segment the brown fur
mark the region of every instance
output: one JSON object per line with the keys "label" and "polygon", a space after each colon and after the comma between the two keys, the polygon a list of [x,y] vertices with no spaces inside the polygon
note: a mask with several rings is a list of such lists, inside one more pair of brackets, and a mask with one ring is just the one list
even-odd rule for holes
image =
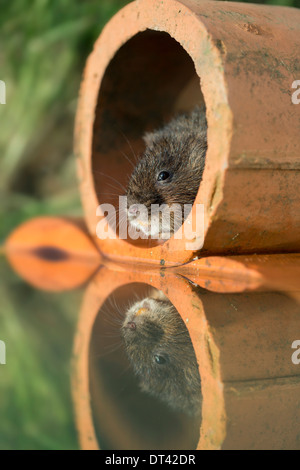
{"label": "brown fur", "polygon": [[[147,207],[150,221],[150,204],[166,204],[171,205],[175,203],[182,205],[193,203],[198,191],[204,169],[207,146],[207,126],[204,107],[201,108],[197,106],[191,113],[180,115],[176,117],[164,127],[151,133],[146,134],[144,138],[146,145],[144,153],[138,162],[131,176],[127,189],[128,207],[134,204],[142,204]],[[157,176],[162,171],[170,171],[173,175],[169,182],[157,182]],[[170,230],[174,232],[174,223]]]}

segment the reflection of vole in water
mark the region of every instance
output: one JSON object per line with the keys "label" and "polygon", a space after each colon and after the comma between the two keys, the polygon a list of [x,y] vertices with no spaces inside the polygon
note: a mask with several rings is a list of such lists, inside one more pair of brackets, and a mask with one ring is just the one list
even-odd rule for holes
{"label": "reflection of vole in water", "polygon": [[186,327],[180,316],[169,300],[159,291],[152,291],[149,297],[137,302],[127,310],[122,329],[122,334],[125,344],[128,357],[138,378],[142,390],[147,392],[165,402],[174,409],[178,411],[183,411],[191,415],[201,414],[201,387],[198,367],[193,347]]}
{"label": "reflection of vole in water", "polygon": [[[186,204],[192,205],[197,194],[202,177],[205,161],[205,156],[207,148],[207,127],[205,109],[197,106],[191,113],[183,114],[176,117],[169,123],[159,130],[146,134],[144,138],[146,145],[144,153],[138,162],[130,178],[127,189],[127,217],[130,224],[146,235],[155,238],[169,238],[182,223],[185,215],[182,207]],[[162,212],[159,216],[157,208],[152,207],[152,216],[150,220],[151,208],[153,204],[170,206],[176,204],[175,211],[170,213],[170,222],[167,218],[163,221]],[[145,205],[144,211],[137,205]]]}

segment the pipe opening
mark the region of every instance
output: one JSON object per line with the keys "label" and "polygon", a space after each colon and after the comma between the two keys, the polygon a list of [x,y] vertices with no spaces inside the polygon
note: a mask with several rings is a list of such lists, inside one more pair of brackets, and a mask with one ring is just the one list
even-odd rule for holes
{"label": "pipe opening", "polygon": [[[195,396],[195,386],[201,382],[197,368],[198,377],[189,377],[194,370],[191,363],[197,363],[195,353],[185,325],[179,314],[168,300],[162,297],[160,292],[145,284],[133,283],[116,289],[108,298],[99,311],[92,331],[89,354],[89,375],[91,404],[94,427],[100,449],[107,449],[196,449],[199,438],[202,406],[201,384],[197,392],[199,397]],[[189,399],[193,405],[193,409],[187,409]],[[164,302],[168,302],[173,310],[169,310]],[[168,319],[163,319],[163,309]],[[135,328],[128,327],[135,322]],[[190,396],[184,397],[185,392]]]}
{"label": "pipe opening", "polygon": [[[125,195],[130,177],[146,146],[143,138],[146,133],[159,129],[179,114],[191,112],[195,107],[205,105],[200,86],[200,81],[191,58],[179,43],[167,33],[147,30],[134,36],[119,49],[109,64],[104,75],[99,93],[94,122],[92,154],[92,165],[94,188],[99,204],[109,204],[119,209],[119,196]],[[147,238],[134,240],[127,237],[127,241],[135,245],[151,248],[162,242],[155,239]],[[116,218],[108,216],[107,219],[111,227],[115,226],[119,235],[119,215],[117,210]],[[145,182],[145,192],[149,190],[149,183]],[[158,198],[157,204],[165,203]]]}

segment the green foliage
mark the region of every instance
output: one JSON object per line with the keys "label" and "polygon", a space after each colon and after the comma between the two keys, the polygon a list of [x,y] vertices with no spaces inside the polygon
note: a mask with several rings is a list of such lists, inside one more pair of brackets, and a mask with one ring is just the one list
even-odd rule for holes
{"label": "green foliage", "polygon": [[[85,60],[102,28],[112,14],[127,2],[119,0],[91,0],[87,1],[71,0],[54,1],[46,0],[18,0],[18,2],[2,2],[0,20],[0,32],[1,50],[0,54],[1,72],[1,80],[5,81],[7,89],[7,104],[0,106],[1,131],[0,136],[0,200],[6,200],[14,192],[29,195],[36,200],[36,209],[32,215],[40,213],[38,206],[42,199],[48,200],[52,210],[57,209],[51,203],[51,198],[61,195],[64,200],[68,199],[70,206],[80,208],[77,196],[75,165],[72,156],[73,122],[81,75]],[[1,232],[5,232],[6,221],[1,213],[0,225]],[[18,197],[20,206],[25,206],[29,199]]]}
{"label": "green foliage", "polygon": [[0,449],[74,449],[78,447],[73,417],[70,381],[70,359],[78,307],[81,297],[81,292],[57,294],[36,291],[28,286],[11,273],[5,262],[0,260],[0,276],[5,278],[6,282],[0,285],[0,337],[6,344],[7,365],[0,365],[0,391],[1,395],[0,410],[1,415],[0,434]]}
{"label": "green foliage", "polygon": [[[1,131],[0,138],[0,240],[1,244],[9,232],[23,221],[36,215],[61,214],[75,215],[81,213],[72,148],[74,113],[84,62],[103,26],[112,14],[127,2],[119,0],[32,0],[0,1],[0,51],[1,79],[7,83],[7,104],[0,106]],[[0,428],[0,449],[73,449],[78,447],[72,408],[70,378],[70,360],[81,292],[58,294],[38,292],[28,286],[14,275],[7,264],[0,257],[0,340],[5,341],[7,349],[7,365],[0,366],[1,419]]]}

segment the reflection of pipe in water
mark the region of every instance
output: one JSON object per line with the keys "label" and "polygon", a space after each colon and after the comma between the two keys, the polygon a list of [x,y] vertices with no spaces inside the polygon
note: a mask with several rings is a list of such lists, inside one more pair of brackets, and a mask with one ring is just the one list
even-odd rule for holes
{"label": "reflection of pipe in water", "polygon": [[[176,449],[239,449],[280,448],[293,449],[298,447],[295,430],[299,421],[300,371],[291,361],[291,345],[299,326],[299,304],[284,294],[273,292],[235,293],[220,294],[193,287],[190,282],[165,270],[135,270],[112,266],[102,268],[88,290],[81,312],[75,344],[75,354],[73,387],[77,422],[82,448],[155,449],[169,448]],[[133,372],[124,349],[120,348],[112,353],[105,355],[111,339],[105,321],[111,321],[114,315],[113,301],[123,313],[123,320],[119,319],[119,328],[124,321],[124,313],[128,308],[128,304],[136,302],[135,293],[140,300],[149,296],[149,285],[164,293],[180,315],[189,332],[194,349],[201,379],[202,405],[201,417],[190,417],[180,411],[176,412],[155,397],[141,392],[139,378]],[[108,307],[110,314],[107,318],[105,312]]]}
{"label": "reflection of pipe in water", "polygon": [[[142,271],[135,273],[123,268],[115,270],[102,267],[94,281],[88,288],[82,308],[75,343],[75,353],[73,389],[77,422],[82,448],[157,449],[187,449],[196,448],[199,437],[201,416],[191,417],[180,410],[176,411],[157,398],[141,391],[139,381],[131,367],[124,349],[120,348],[111,354],[106,353],[111,343],[108,337],[115,334],[106,326],[113,316],[112,305],[113,299],[124,314],[129,304],[148,295],[150,286],[161,289],[161,281],[165,284],[164,279],[158,270]],[[190,288],[186,280],[176,280],[176,276],[171,276],[172,284],[175,288],[183,284]],[[110,317],[105,313],[110,309]]]}
{"label": "reflection of pipe in water", "polygon": [[[295,300],[299,298],[299,254],[216,257],[203,258],[186,265],[161,270],[138,264],[127,266],[109,262],[109,266],[103,267],[88,287],[80,318],[75,346],[74,391],[76,414],[82,448],[105,448],[194,448],[297,448],[296,433],[299,417],[299,365],[293,362],[291,345],[299,338],[299,308]],[[149,285],[162,291],[179,313],[188,330],[194,349],[201,379],[202,403],[202,420],[189,418],[183,413],[173,411],[161,401],[140,392],[140,385],[135,375],[124,371],[130,364],[125,354],[107,354],[104,359],[102,348],[110,341],[109,332],[103,323],[105,304],[115,298],[122,308],[123,316],[130,302],[134,302],[134,291],[141,300],[149,295]],[[59,218],[38,218],[24,224],[11,235],[5,245],[5,253],[15,270],[32,284],[48,290],[61,290],[79,285],[89,278],[101,262],[101,256],[79,225],[73,221]],[[283,294],[271,292],[277,289],[290,292],[293,300]],[[115,308],[111,308],[107,320],[112,321]],[[98,362],[95,356],[99,347],[101,355]],[[178,404],[178,409],[184,409],[183,402]],[[196,291],[192,283],[202,287]],[[163,419],[163,425],[156,425]]]}
{"label": "reflection of pipe in water", "polygon": [[[92,239],[88,234],[83,220],[58,217],[37,217],[22,224],[13,231],[6,240],[3,250],[12,268],[25,280],[36,288],[52,291],[61,291],[78,287],[88,281],[99,267],[103,260]],[[197,259],[190,263],[180,266],[175,266],[168,269],[174,273],[185,277],[197,285],[214,292],[239,292],[255,290],[276,290],[293,292],[294,297],[299,299],[300,254],[294,253],[275,255],[229,256],[224,257],[216,256]],[[136,269],[147,269],[139,264]]]}
{"label": "reflection of pipe in water", "polygon": [[[161,449],[165,448],[184,449],[194,448],[198,442],[200,423],[200,415],[197,419],[184,413],[187,403],[179,403],[183,396],[182,383],[177,384],[177,389],[167,387],[174,382],[174,377],[164,374],[160,375],[160,384],[158,378],[159,372],[153,368],[148,371],[147,377],[143,377],[141,373],[136,375],[136,368],[126,353],[121,331],[129,301],[136,303],[136,297],[145,298],[149,293],[149,285],[142,283],[134,283],[117,288],[106,300],[98,311],[93,327],[89,349],[89,387],[92,404],[92,414],[98,444],[103,448],[140,449]],[[146,366],[145,349],[150,356],[152,347],[156,348],[156,344],[147,343],[148,338],[151,342],[161,328],[159,320],[155,325],[151,322],[147,322],[147,339],[143,337],[138,349],[144,349],[144,357],[139,357],[139,366],[135,355],[135,366],[140,367]],[[179,320],[181,331],[185,331],[186,337],[189,341],[189,350],[193,356],[197,374],[199,379],[196,359],[187,330],[178,313],[174,312]],[[143,311],[135,320],[138,329],[142,324]],[[103,396],[108,398],[103,406]],[[199,387],[198,394],[202,392]],[[178,330],[176,323],[174,328]],[[160,342],[162,346],[162,336]],[[132,343],[130,347],[132,352]]]}
{"label": "reflection of pipe in water", "polygon": [[5,243],[4,251],[11,266],[19,276],[36,288],[49,291],[62,291],[76,288],[87,282],[99,267],[101,260],[101,256],[92,239],[88,234],[83,220],[64,217],[38,217],[27,221],[20,225],[10,234]]}

